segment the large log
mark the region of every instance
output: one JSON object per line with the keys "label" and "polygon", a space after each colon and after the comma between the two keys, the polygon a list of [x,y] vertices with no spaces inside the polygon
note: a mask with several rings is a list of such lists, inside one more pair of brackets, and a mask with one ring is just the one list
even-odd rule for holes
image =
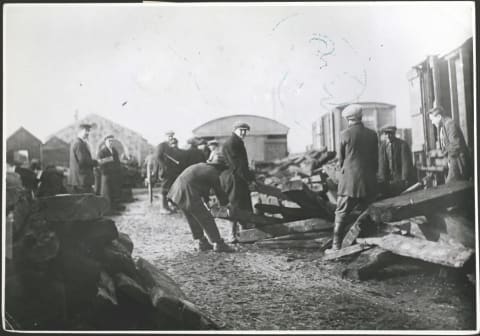
{"label": "large log", "polygon": [[93,194],[66,194],[40,198],[39,199],[40,210],[48,221],[70,222],[75,221],[89,221],[101,218],[108,210],[109,205],[106,198],[97,196]]}
{"label": "large log", "polygon": [[316,239],[294,240],[262,240],[255,243],[257,246],[262,247],[274,249],[315,249],[319,250],[325,243],[325,242],[331,238],[328,237],[325,237]]}
{"label": "large log", "polygon": [[317,211],[312,211],[307,209],[286,207],[279,206],[268,204],[259,204],[261,203],[255,205],[255,209],[256,209],[261,213],[277,214],[281,214],[283,218],[287,221],[291,221],[304,219],[316,217],[322,214]]}
{"label": "large log", "polygon": [[179,286],[175,283],[173,279],[164,272],[157,268],[152,264],[146,260],[142,258],[138,258],[136,264],[140,278],[143,284],[146,288],[151,289],[155,287],[159,287],[168,295],[181,298],[186,299],[186,296]]}
{"label": "large log", "polygon": [[473,256],[474,250],[459,246],[455,246],[442,243],[438,243],[416,238],[411,238],[393,234],[392,234],[379,238],[358,238],[357,242],[364,244],[375,245],[399,255],[422,260],[433,263],[451,267],[460,268]]}
{"label": "large log", "polygon": [[147,306],[151,304],[150,296],[147,290],[146,290],[132,278],[122,273],[117,273],[114,278],[115,284],[117,290],[117,294],[120,304],[125,303],[135,302],[143,306]]}
{"label": "large log", "polygon": [[329,230],[333,229],[333,223],[319,218],[310,219],[278,224],[265,226],[264,227],[240,231],[237,238],[239,242],[243,243],[254,242],[258,240],[268,238],[296,233],[301,233],[318,231]]}
{"label": "large log", "polygon": [[102,248],[110,243],[114,240],[118,238],[118,231],[114,221],[105,217],[100,219],[80,224],[78,223],[80,226],[77,231],[77,236],[72,238],[84,242],[96,250],[102,249]]}
{"label": "large log", "polygon": [[290,200],[288,196],[281,191],[280,189],[258,182],[256,182],[256,191],[263,194],[276,197],[279,199],[284,200]]}
{"label": "large log", "polygon": [[332,232],[328,230],[329,231],[309,232],[301,233],[297,233],[286,235],[269,238],[262,240],[265,241],[270,241],[291,240],[298,240],[315,239],[319,238],[330,237],[332,236]]}
{"label": "large log", "polygon": [[438,233],[438,241],[451,244],[460,244],[466,247],[474,249],[476,240],[474,223],[460,214],[441,212],[436,213],[428,216],[428,226],[430,227]]}
{"label": "large log", "polygon": [[127,250],[131,255],[132,251],[133,253],[134,245],[128,234],[122,232],[118,232],[118,240]]}
{"label": "large log", "polygon": [[282,191],[289,196],[292,201],[300,205],[303,209],[317,213],[322,217],[333,221],[334,213],[334,208],[326,201],[325,201],[314,192],[304,183],[300,180],[296,181],[290,181],[282,187]]}
{"label": "large log", "polygon": [[390,222],[421,215],[425,215],[437,212],[440,208],[445,208],[460,204],[467,199],[472,199],[474,196],[474,190],[473,183],[469,181],[458,181],[442,185],[435,188],[413,192],[390,198],[371,204],[369,208],[369,213],[375,222]]}
{"label": "large log", "polygon": [[358,280],[365,280],[372,277],[377,271],[388,265],[395,260],[396,256],[392,253],[379,247],[374,247],[374,248],[363,251],[355,260],[349,263],[346,269],[342,272],[342,276],[348,278]]}
{"label": "large log", "polygon": [[124,273],[130,277],[136,279],[137,277],[137,271],[135,267],[135,264],[130,254],[126,248],[121,244],[117,241],[113,241],[110,245],[105,246],[103,252],[100,256],[100,259],[106,270],[112,275],[119,273]]}

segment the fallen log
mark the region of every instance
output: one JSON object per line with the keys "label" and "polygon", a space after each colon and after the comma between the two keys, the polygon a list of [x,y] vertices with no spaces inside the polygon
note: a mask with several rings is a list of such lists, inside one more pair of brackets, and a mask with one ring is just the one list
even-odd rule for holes
{"label": "fallen log", "polygon": [[279,199],[284,200],[290,200],[288,196],[281,191],[280,189],[267,185],[264,184],[257,181],[256,184],[256,191],[263,194],[276,197]]}
{"label": "fallen log", "polygon": [[138,258],[136,262],[137,269],[142,283],[146,288],[151,289],[154,287],[158,287],[162,289],[166,294],[171,296],[186,299],[186,295],[184,293],[176,283],[165,273],[151,264],[151,263],[146,260],[142,258]]}
{"label": "fallen log", "polygon": [[134,246],[132,241],[128,235],[124,233],[120,232],[118,232],[118,240],[127,250],[130,254],[133,252]]}
{"label": "fallen log", "polygon": [[124,303],[128,304],[133,301],[142,305],[143,306],[150,306],[150,296],[148,292],[140,285],[133,279],[126,275],[122,273],[117,273],[114,279],[118,297],[120,304]]}
{"label": "fallen log", "polygon": [[275,249],[320,249],[327,240],[329,240],[329,237],[322,238],[315,239],[297,240],[265,240],[257,241],[255,244],[260,247]]}
{"label": "fallen log", "polygon": [[458,181],[442,185],[435,188],[413,192],[382,200],[374,203],[370,205],[368,211],[373,220],[377,222],[389,222],[426,214],[435,213],[438,209],[450,207],[463,202],[463,200],[473,198],[474,193],[473,183],[469,181]]}
{"label": "fallen log", "polygon": [[106,198],[94,195],[95,194],[63,194],[65,195],[60,195],[38,198],[41,213],[43,214],[48,221],[72,222],[73,221],[88,221],[100,219],[108,210],[109,204]]}
{"label": "fallen log", "polygon": [[379,238],[357,238],[357,242],[363,244],[376,245],[395,254],[422,260],[433,263],[451,267],[460,268],[473,256],[474,250],[459,246],[455,246],[442,243],[433,242],[416,238],[411,238],[393,234],[392,234]]}
{"label": "fallen log", "polygon": [[327,231],[321,231],[317,232],[313,232],[297,233],[286,235],[269,238],[262,240],[265,241],[272,241],[291,240],[299,240],[314,239],[327,237],[331,237],[332,233],[333,232]]}
{"label": "fallen log", "polygon": [[355,260],[349,263],[346,269],[342,272],[342,276],[348,278],[358,280],[365,280],[372,277],[377,271],[390,264],[394,261],[396,256],[392,253],[379,247],[374,247],[374,248],[363,251]]}
{"label": "fallen log", "polygon": [[239,242],[243,243],[254,242],[258,240],[268,238],[296,233],[314,232],[315,231],[331,230],[333,227],[332,223],[323,219],[317,218],[310,219],[266,226],[259,228],[244,230],[240,231],[237,238]]}
{"label": "fallen log", "polygon": [[368,249],[373,248],[367,244],[357,244],[343,248],[340,249],[336,251],[330,251],[329,253],[325,253],[323,260],[327,261],[332,260],[338,259],[343,257],[350,256]]}
{"label": "fallen log", "polygon": [[136,279],[137,273],[134,262],[130,254],[127,249],[122,246],[119,242],[114,241],[109,245],[108,245],[103,249],[103,253],[100,255],[100,259],[106,270],[111,274],[124,273],[130,277]]}
{"label": "fallen log", "polygon": [[295,181],[290,181],[282,187],[282,191],[289,196],[292,201],[300,205],[302,209],[313,212],[320,213],[321,218],[322,217],[333,221],[334,213],[334,207],[328,205],[326,201],[325,201],[314,192],[308,188],[308,186],[300,180]]}

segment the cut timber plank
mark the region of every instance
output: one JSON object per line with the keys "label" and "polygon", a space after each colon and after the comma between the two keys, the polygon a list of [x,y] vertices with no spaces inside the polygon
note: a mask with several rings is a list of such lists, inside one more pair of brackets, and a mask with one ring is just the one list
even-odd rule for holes
{"label": "cut timber plank", "polygon": [[296,240],[280,240],[276,241],[272,240],[263,240],[256,242],[256,246],[277,249],[286,249],[290,248],[299,249],[320,249],[323,245],[329,238],[325,237],[326,238],[318,239]]}
{"label": "cut timber plank", "polygon": [[379,247],[375,247],[368,250],[363,251],[354,261],[350,262],[346,269],[342,272],[342,276],[348,278],[358,280],[364,280],[372,277],[373,274],[377,271],[391,263],[396,257],[401,258],[388,251],[383,249]]}
{"label": "cut timber plank", "polygon": [[331,237],[333,232],[329,231],[320,231],[318,232],[313,232],[297,233],[281,236],[269,238],[268,238],[263,241],[272,241],[291,240],[299,240],[314,239],[318,238]]}
{"label": "cut timber plank", "polygon": [[331,222],[318,218],[304,220],[291,222],[265,226],[264,227],[240,231],[238,234],[238,241],[242,243],[253,242],[257,241],[257,240],[296,233],[313,232],[317,231],[330,230],[334,227]]}
{"label": "cut timber plank", "polygon": [[333,221],[334,213],[334,207],[330,206],[329,202],[325,201],[309,188],[304,182],[300,180],[295,181],[290,181],[283,186],[282,192],[286,193],[292,201],[300,205],[302,209],[315,212],[320,214],[320,216]]}
{"label": "cut timber plank", "polygon": [[317,211],[313,211],[300,208],[283,207],[274,205],[266,204],[256,204],[255,207],[261,213],[277,214],[281,214],[283,218],[289,221],[305,219],[315,217],[316,217],[322,214]]}
{"label": "cut timber plank", "polygon": [[426,215],[430,213],[434,213],[440,209],[460,204],[466,199],[472,199],[474,196],[474,190],[473,183],[469,181],[457,181],[433,188],[409,193],[390,198],[374,203],[369,206],[369,213],[374,221],[379,222],[386,222],[395,221],[420,215]]}
{"label": "cut timber plank", "polygon": [[263,227],[261,226],[276,224],[284,222],[284,220],[278,218],[262,216],[245,210],[239,209],[235,209],[231,212],[230,216],[226,216],[226,214],[221,211],[219,206],[215,204],[210,210],[213,217],[232,220],[238,221],[244,223],[252,224],[256,227]]}
{"label": "cut timber plank", "polygon": [[256,182],[256,191],[263,194],[276,197],[282,200],[290,200],[288,196],[281,191],[280,189],[270,186],[264,184],[259,182]]}
{"label": "cut timber plank", "polygon": [[411,238],[392,234],[379,238],[358,238],[357,242],[365,244],[376,245],[393,253],[404,256],[423,260],[429,262],[446,266],[454,267],[458,268],[462,267],[469,258],[473,256],[474,250],[459,246],[454,246],[446,244],[433,242],[416,238]]}
{"label": "cut timber plank", "polygon": [[349,256],[358,253],[371,248],[372,247],[366,244],[354,244],[356,245],[349,246],[345,248],[340,249],[336,251],[332,251],[324,255],[323,260],[332,260],[347,256]]}
{"label": "cut timber plank", "polygon": [[364,211],[356,220],[351,226],[349,230],[344,237],[344,238],[341,245],[342,249],[352,245],[353,243],[359,235],[363,227],[367,225],[372,222],[371,221],[369,214],[368,216],[368,211]]}
{"label": "cut timber plank", "polygon": [[74,221],[89,221],[99,219],[108,211],[109,207],[108,200],[103,197],[97,196],[93,194],[77,194],[73,195],[69,194],[39,198],[40,211],[45,217],[49,221],[71,222]]}

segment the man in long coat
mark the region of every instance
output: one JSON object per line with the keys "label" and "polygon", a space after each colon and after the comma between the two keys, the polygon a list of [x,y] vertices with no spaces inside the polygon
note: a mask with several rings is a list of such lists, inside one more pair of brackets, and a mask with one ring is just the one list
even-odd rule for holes
{"label": "man in long coat", "polygon": [[[255,181],[254,175],[249,169],[247,153],[243,139],[247,136],[247,132],[251,129],[249,125],[243,122],[239,122],[234,125],[231,137],[226,140],[222,147],[222,153],[227,163],[228,169],[222,172],[220,179],[222,184],[222,188],[227,192],[229,199],[231,205],[236,208],[253,212],[250,194],[250,189],[254,189]],[[234,220],[232,223],[230,241],[235,242],[238,229],[238,223]],[[247,223],[240,223],[243,229],[247,228]]]}
{"label": "man in long coat", "polygon": [[348,128],[340,133],[339,161],[341,172],[339,180],[337,198],[337,207],[335,213],[335,221],[332,248],[331,250],[339,250],[343,237],[343,230],[347,217],[355,207],[365,208],[368,204],[376,195],[377,190],[376,186],[377,182],[376,178],[378,165],[378,140],[376,132],[365,127],[362,122],[362,107],[356,103],[348,106],[343,110],[342,115],[348,122]]}
{"label": "man in long coat", "polygon": [[199,143],[198,139],[193,137],[187,140],[189,147],[186,151],[185,156],[185,168],[189,166],[198,163],[207,161],[206,160],[203,151],[202,151],[197,147]]}
{"label": "man in long coat", "polygon": [[96,160],[92,159],[91,153],[87,142],[92,125],[88,124],[80,124],[78,136],[71,144],[70,149],[70,156],[68,181],[67,183],[71,188],[73,193],[93,193],[93,188],[94,180],[93,169],[97,164]]}
{"label": "man in long coat", "polygon": [[101,147],[97,155],[101,174],[101,187],[100,194],[108,200],[112,210],[124,209],[119,204],[121,188],[121,166],[118,151],[113,147],[114,135],[108,135],[104,140],[104,146]]}
{"label": "man in long coat", "polygon": [[467,180],[472,177],[473,165],[469,151],[465,141],[464,136],[461,130],[454,120],[446,116],[443,107],[438,106],[433,108],[429,112],[430,119],[435,126],[439,135],[440,147],[447,155],[448,165],[448,174],[446,179],[446,183],[458,180]]}
{"label": "man in long coat", "polygon": [[382,129],[382,133],[386,134],[387,138],[385,141],[382,141],[379,147],[379,159],[378,176],[384,190],[383,191],[384,196],[388,197],[392,197],[399,194],[415,181],[415,172],[412,160],[412,153],[408,144],[403,140],[396,137],[396,126],[387,126]]}
{"label": "man in long coat", "polygon": [[221,206],[226,206],[229,200],[220,185],[219,173],[224,167],[222,160],[218,159],[208,163],[198,163],[188,167],[180,174],[173,184],[168,194],[169,199],[184,212],[186,218],[192,233],[194,239],[197,243],[200,251],[210,250],[212,249],[217,252],[233,252],[233,249],[226,244],[221,237],[213,217],[203,199],[208,199],[211,189],[213,189],[218,199]]}

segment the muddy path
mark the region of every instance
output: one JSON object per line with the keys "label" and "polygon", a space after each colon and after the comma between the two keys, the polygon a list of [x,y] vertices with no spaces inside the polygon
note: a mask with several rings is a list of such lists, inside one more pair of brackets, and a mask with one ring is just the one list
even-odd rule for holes
{"label": "muddy path", "polygon": [[[180,286],[189,298],[212,317],[219,325],[228,330],[475,330],[475,299],[474,286],[463,278],[451,274],[443,275],[438,267],[406,260],[401,265],[393,265],[378,273],[376,278],[366,281],[354,281],[341,278],[344,262],[325,262],[321,260],[322,252],[307,250],[271,250],[257,247],[253,244],[239,244],[237,253],[196,252],[187,224],[181,214],[162,216],[159,212],[159,201],[155,198],[153,206],[148,203],[146,193],[142,190],[135,190],[135,199],[120,216],[113,217],[120,231],[129,234],[134,244],[134,257],[141,256],[167,272]],[[218,221],[220,232],[225,236],[228,229],[228,222]]]}

